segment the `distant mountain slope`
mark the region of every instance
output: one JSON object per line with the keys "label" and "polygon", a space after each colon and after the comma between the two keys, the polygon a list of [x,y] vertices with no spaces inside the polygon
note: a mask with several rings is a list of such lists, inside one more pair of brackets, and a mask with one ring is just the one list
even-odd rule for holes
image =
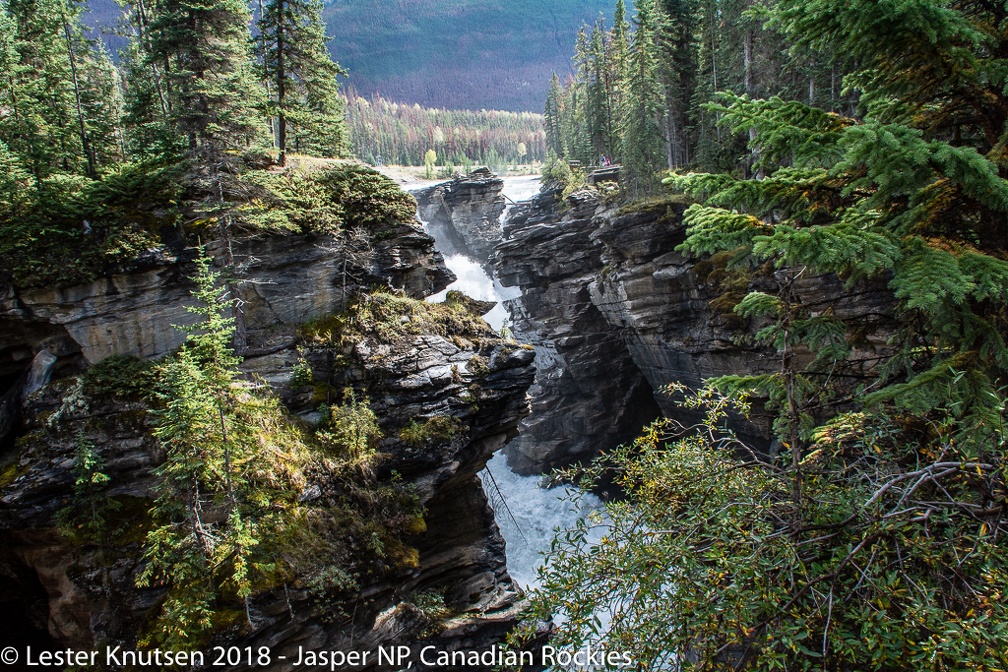
{"label": "distant mountain slope", "polygon": [[339,62],[350,70],[352,85],[363,95],[378,92],[389,99],[419,103],[431,107],[541,111],[551,72],[567,73],[576,34],[583,22],[593,22],[601,11],[610,21],[616,0],[336,0],[325,9],[325,17],[332,40],[330,47]]}
{"label": "distant mountain slope", "polygon": [[[387,99],[449,109],[494,109],[541,112],[551,72],[567,73],[576,34],[583,22],[593,23],[601,11],[610,22],[616,0],[333,0],[323,11],[332,40],[329,46],[336,60],[350,71],[350,82],[360,95],[379,93]],[[122,12],[114,0],[89,0],[89,23],[112,26]]]}

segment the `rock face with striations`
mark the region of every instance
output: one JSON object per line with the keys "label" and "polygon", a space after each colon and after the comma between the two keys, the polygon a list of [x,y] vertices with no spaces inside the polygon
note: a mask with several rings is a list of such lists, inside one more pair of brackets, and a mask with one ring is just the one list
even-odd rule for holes
{"label": "rock face with striations", "polygon": [[505,208],[505,198],[502,194],[504,182],[485,168],[478,168],[466,177],[457,177],[451,181],[411,192],[417,200],[419,216],[431,229],[436,231],[438,239],[450,241],[456,251],[474,259],[482,265],[486,266],[496,244],[500,241],[502,234],[500,217]]}
{"label": "rock face with striations", "polygon": [[647,380],[634,363],[618,329],[614,329],[592,300],[591,287],[604,270],[598,243],[591,237],[601,222],[600,203],[589,193],[574,194],[561,214],[553,191],[548,191],[514,208],[504,226],[505,240],[496,249],[496,272],[502,284],[521,287],[522,297],[507,302],[513,321],[515,338],[532,344],[537,350],[537,381],[532,390],[533,415],[522,427],[519,438],[506,448],[511,468],[529,474],[589,457],[636,436],[643,425],[659,414]]}
{"label": "rock face with striations", "polygon": [[[416,561],[403,563],[395,574],[364,585],[345,616],[330,617],[303,586],[265,593],[254,600],[255,627],[226,630],[219,644],[273,648],[272,670],[292,670],[300,646],[308,650],[376,650],[379,645],[433,643],[440,649],[483,648],[497,641],[516,623],[518,594],[505,569],[504,546],[477,475],[495,450],[516,434],[519,420],[529,412],[526,392],[534,377],[532,350],[502,341],[488,327],[478,338],[407,332],[390,342],[366,338],[338,348],[313,349],[304,339],[303,323],[338,311],[359,287],[383,283],[419,298],[444,287],[451,278],[431,240],[415,223],[404,223],[376,244],[374,254],[351,270],[323,237],[259,236],[231,241],[232,292],[242,299],[236,312],[238,349],[246,358],[242,368],[267,380],[291,408],[308,416],[318,402],[297,389],[291,371],[300,357],[311,359],[315,375],[367,395],[382,424],[382,470],[410,484],[424,512],[425,527],[403,542],[416,550]],[[138,630],[160,600],[164,590],[136,588],[144,521],[157,480],[152,471],[164,457],[150,434],[151,417],[143,401],[114,398],[87,399],[69,375],[116,353],[153,358],[175,349],[184,337],[172,326],[189,322],[191,264],[164,251],[147,267],[74,287],[23,292],[9,287],[0,306],[0,359],[7,382],[23,386],[30,363],[42,352],[51,352],[49,369],[58,379],[28,396],[17,441],[5,444],[0,482],[0,581],[5,629],[41,646],[89,648],[106,643],[134,646]],[[77,547],[57,528],[57,513],[73,503],[77,446],[88,441],[104,462],[109,497],[137,506],[116,553]],[[399,436],[406,425],[438,416],[454,418],[456,430],[416,443]],[[410,598],[418,593],[441,595],[444,611],[432,612]],[[326,482],[308,482],[302,496],[309,502],[327,489]],[[221,262],[226,250],[219,245],[212,250]],[[355,669],[378,669],[373,655],[369,664]]]}
{"label": "rock face with striations", "polygon": [[[343,269],[343,261],[330,235],[262,235],[231,240],[228,252],[233,258],[231,287],[241,302],[236,314],[241,342],[237,345],[241,355],[261,358],[290,344],[295,328],[308,319],[332,313],[343,305],[344,297],[363,287],[382,284],[405,290],[411,296],[425,296],[444,288],[455,278],[447,271],[432,239],[416,223],[399,223],[385,232],[368,259],[358,268]],[[147,258],[143,268],[68,287],[32,289],[4,288],[0,294],[0,376],[9,376],[25,370],[41,344],[69,363],[75,357],[83,358],[83,365],[95,363],[113,354],[128,354],[143,358],[159,357],[180,346],[185,334],[172,326],[192,323],[195,317],[185,309],[192,304],[189,255],[161,250]],[[223,265],[223,251],[219,243],[210,245],[210,251]]]}
{"label": "rock face with striations", "polygon": [[[778,280],[773,269],[730,268],[728,253],[699,259],[686,257],[675,249],[685,240],[684,205],[671,201],[617,208],[590,191],[580,191],[561,202],[549,191],[514,209],[504,225],[505,241],[496,248],[496,269],[503,284],[521,287],[522,297],[509,302],[517,337],[537,346],[539,377],[533,392],[533,417],[523,425],[521,436],[506,449],[510,458],[529,471],[574,460],[607,447],[621,434],[613,429],[622,423],[623,433],[639,431],[641,419],[661,413],[688,423],[698,419],[678,406],[662,389],[675,382],[697,389],[709,377],[770,372],[779,368],[779,357],[766,348],[749,344],[749,336],[760,326],[735,315],[732,307],[750,290],[776,291]],[[885,286],[864,286],[851,293],[835,275],[802,276],[795,286],[796,301],[863,322],[868,338],[854,346],[854,360],[872,361],[871,353],[885,347],[886,326],[876,322],[891,311]],[[735,431],[759,450],[772,450],[771,415],[757,401],[748,420],[736,419]],[[809,353],[795,353],[799,360],[811,358]]]}

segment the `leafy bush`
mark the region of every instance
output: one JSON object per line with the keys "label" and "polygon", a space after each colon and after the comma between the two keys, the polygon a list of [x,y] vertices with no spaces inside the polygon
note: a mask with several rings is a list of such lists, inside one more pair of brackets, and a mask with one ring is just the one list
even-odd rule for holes
{"label": "leafy bush", "polygon": [[563,200],[576,191],[587,186],[587,178],[585,172],[579,168],[571,168],[566,159],[555,157],[544,166],[541,181],[544,186],[557,189],[560,193],[559,199]]}
{"label": "leafy bush", "polygon": [[[702,670],[755,669],[1003,669],[1008,608],[1002,596],[1008,577],[1008,549],[1002,539],[1005,525],[975,504],[993,490],[1004,490],[1005,460],[942,441],[942,416],[932,416],[933,425],[895,424],[884,417],[860,413],[841,415],[823,429],[799,469],[788,468],[789,454],[772,463],[760,459],[724,428],[727,411],[739,408],[734,401],[708,389],[687,399],[686,406],[705,415],[704,423],[692,429],[664,419],[649,427],[636,442],[602,458],[582,474],[587,488],[614,474],[627,499],[605,505],[608,521],[600,542],[588,534],[592,521],[584,521],[554,542],[533,600],[532,620],[563,614],[554,645],[573,648],[602,639],[648,669],[677,669],[677,661],[688,660]],[[995,445],[1003,440],[996,427],[987,427],[977,444]],[[600,630],[598,614],[609,614],[612,620]],[[795,479],[800,479],[801,499],[795,502]]]}
{"label": "leafy bush", "polygon": [[342,404],[328,407],[327,417],[319,434],[325,441],[354,462],[359,462],[374,454],[378,443],[383,434],[378,424],[376,415],[370,407],[368,399],[358,400],[354,391],[348,387],[344,392],[344,400]]}

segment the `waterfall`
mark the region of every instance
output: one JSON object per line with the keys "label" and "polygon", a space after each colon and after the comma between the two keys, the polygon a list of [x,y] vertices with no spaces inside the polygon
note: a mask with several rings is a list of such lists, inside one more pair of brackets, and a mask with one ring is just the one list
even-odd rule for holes
{"label": "waterfall", "polygon": [[[537,572],[557,530],[569,529],[592,510],[601,510],[601,501],[590,494],[580,499],[580,508],[575,508],[570,500],[571,486],[560,486],[549,489],[541,487],[542,476],[519,476],[510,470],[503,454],[497,453],[480,474],[502,535],[505,539],[508,571],[514,580],[525,589],[538,585]],[[444,254],[446,266],[459,278],[446,291],[427,299],[440,302],[448,290],[457,290],[477,299],[499,302],[484,318],[496,330],[500,330],[509,317],[502,301],[520,296],[520,289],[500,285],[495,278],[489,276],[478,262],[456,251],[450,243],[435,237],[437,248]],[[503,192],[509,201],[502,217],[506,217],[514,202],[528,199],[539,191],[539,177],[505,177]]]}

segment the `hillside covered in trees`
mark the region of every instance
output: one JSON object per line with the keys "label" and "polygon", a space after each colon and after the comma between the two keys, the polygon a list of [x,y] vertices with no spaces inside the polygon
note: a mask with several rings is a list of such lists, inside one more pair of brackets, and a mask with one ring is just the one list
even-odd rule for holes
{"label": "hillside covered in trees", "polygon": [[390,100],[413,103],[432,108],[538,111],[552,71],[569,72],[569,51],[580,24],[612,11],[613,0],[510,0],[501,3],[488,0],[410,0],[391,3],[380,0],[339,0],[327,4],[324,14],[329,34],[333,36],[332,53],[350,71],[350,82],[364,97],[376,94]]}
{"label": "hillside covered in trees", "polygon": [[475,163],[494,167],[543,161],[547,157],[542,115],[528,112],[450,110],[424,108],[417,104],[395,103],[380,97],[365,98],[351,94],[346,101],[346,115],[351,146],[356,157],[374,164],[423,165],[428,157],[451,173],[453,166],[464,167]]}

